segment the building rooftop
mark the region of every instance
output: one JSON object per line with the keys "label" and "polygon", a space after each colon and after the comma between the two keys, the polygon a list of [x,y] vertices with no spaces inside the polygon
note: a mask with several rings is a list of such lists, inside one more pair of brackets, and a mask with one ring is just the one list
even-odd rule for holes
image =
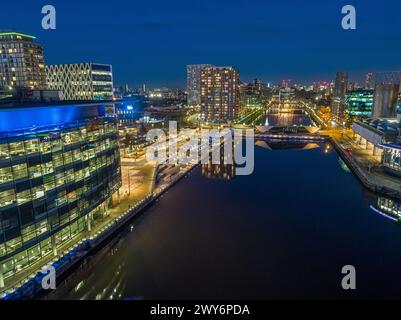
{"label": "building rooftop", "polygon": [[26,103],[18,105],[4,107],[0,105],[0,136],[5,137],[3,136],[17,135],[35,132],[46,129],[47,130],[51,127],[55,128],[67,124],[74,125],[91,118],[101,117],[106,114],[106,106],[115,103],[112,101],[61,101],[54,103]]}
{"label": "building rooftop", "polygon": [[397,151],[401,150],[401,144],[393,143],[395,144],[381,144],[380,147],[387,149],[397,150]]}
{"label": "building rooftop", "polygon": [[14,36],[23,38],[36,39],[36,37],[29,35],[17,32],[0,32],[0,41],[1,39],[1,38]]}
{"label": "building rooftop", "polygon": [[383,141],[387,143],[399,144],[400,140],[399,141],[399,137],[401,130],[401,124],[395,119],[365,119],[354,123],[382,137]]}
{"label": "building rooftop", "polygon": [[55,66],[67,66],[84,65],[101,66],[105,66],[110,67],[113,65],[105,63],[89,62],[78,62],[76,63],[68,63],[52,64],[46,65],[46,67]]}
{"label": "building rooftop", "polygon": [[6,100],[8,99],[0,100],[0,111],[9,110],[13,110],[23,108],[40,108],[44,107],[65,106],[78,105],[82,106],[86,106],[98,104],[112,104],[118,102],[113,100],[58,100],[49,102],[45,101],[24,101]]}

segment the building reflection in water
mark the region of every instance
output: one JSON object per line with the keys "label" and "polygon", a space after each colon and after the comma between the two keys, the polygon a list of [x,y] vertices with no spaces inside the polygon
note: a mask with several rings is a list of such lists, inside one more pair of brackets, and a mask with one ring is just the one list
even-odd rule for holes
{"label": "building reflection in water", "polygon": [[396,200],[395,200],[378,195],[376,203],[371,205],[370,208],[375,212],[391,220],[396,221],[401,221],[401,203]]}
{"label": "building reflection in water", "polygon": [[[125,260],[117,259],[112,259],[119,249],[118,246],[111,249],[106,258],[108,262],[111,262],[110,270],[111,276],[104,277],[106,280],[95,278],[99,275],[90,274],[75,286],[73,295],[76,300],[79,296],[79,300],[121,300],[127,298],[122,295],[126,288],[125,277],[126,269]],[[96,283],[96,286],[91,286],[90,283]],[[116,264],[112,262],[117,261]]]}
{"label": "building reflection in water", "polygon": [[[212,164],[212,156],[210,153],[209,156],[208,163],[201,166],[202,175],[207,178],[212,179],[230,180],[234,178],[236,174],[236,169],[235,164],[225,164],[224,153],[221,149],[220,156],[220,164]],[[292,141],[284,140],[256,140],[255,145],[261,148],[269,150],[297,149],[302,150],[308,150],[320,148],[321,146],[320,144],[313,142]]]}
{"label": "building reflection in water", "polygon": [[201,167],[202,176],[203,176],[209,179],[230,180],[232,180],[235,176],[236,172],[235,165],[233,164],[224,164],[227,162],[225,161],[223,149],[220,153],[220,163],[218,164],[213,164],[212,159],[212,155],[210,152],[208,162],[207,164],[202,164]]}
{"label": "building reflection in water", "polygon": [[[126,290],[126,275],[128,268],[125,259],[120,258],[128,255],[126,247],[121,248],[121,241],[117,240],[103,248],[98,257],[87,265],[83,265],[71,279],[58,286],[57,290],[45,299],[54,300],[64,299],[71,300],[137,300],[141,297],[128,297],[123,294]],[[91,268],[99,262],[100,258],[108,267],[106,273],[103,269],[103,273],[93,273]]]}
{"label": "building reflection in water", "polygon": [[351,175],[351,171],[347,165],[342,159],[343,158],[339,157],[339,165],[342,170],[347,173],[350,173]]}
{"label": "building reflection in water", "polygon": [[257,140],[255,143],[256,146],[269,150],[295,150],[293,149],[302,150],[308,150],[317,149],[321,147],[322,146],[318,143],[314,142],[300,141],[294,141],[275,139],[266,139],[262,140]]}
{"label": "building reflection in water", "polygon": [[201,166],[202,175],[207,178],[209,179],[230,180],[234,178],[235,176],[235,165],[227,165],[223,163],[219,164],[212,164],[212,160],[209,160],[209,163]]}

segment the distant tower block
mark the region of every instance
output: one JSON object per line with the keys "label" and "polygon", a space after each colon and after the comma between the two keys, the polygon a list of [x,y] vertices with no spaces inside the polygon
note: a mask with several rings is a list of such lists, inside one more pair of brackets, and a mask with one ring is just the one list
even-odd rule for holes
{"label": "distant tower block", "polygon": [[365,89],[373,89],[374,87],[373,79],[374,81],[373,73],[369,72],[371,73],[367,73],[365,77]]}
{"label": "distant tower block", "polygon": [[336,74],[336,78],[334,88],[332,106],[332,112],[337,118],[341,118],[344,112],[345,106],[345,96],[347,91],[348,83],[348,73],[346,72],[337,72]]}
{"label": "distant tower block", "polygon": [[383,72],[375,74],[375,83],[393,84],[397,84],[400,85],[401,83],[401,71],[392,71],[390,72]]}
{"label": "distant tower block", "polygon": [[374,96],[373,105],[372,117],[376,119],[377,118],[396,118],[397,112],[397,107],[398,95],[400,90],[401,76],[401,72],[387,72],[383,73],[378,73],[375,78],[375,92]]}

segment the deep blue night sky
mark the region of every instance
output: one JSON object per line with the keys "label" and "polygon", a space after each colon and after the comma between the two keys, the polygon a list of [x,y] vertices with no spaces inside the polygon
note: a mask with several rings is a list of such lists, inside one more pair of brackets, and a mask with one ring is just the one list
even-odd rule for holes
{"label": "deep blue night sky", "polygon": [[[236,66],[240,70],[242,80],[247,81],[256,78],[273,82],[283,79],[292,79],[297,82],[333,79],[337,70],[347,70],[356,81],[369,71],[401,70],[401,0],[343,0],[262,0],[178,0],[165,1],[159,0],[117,0],[113,1],[63,0],[20,0],[16,1],[2,1],[0,13],[0,28],[16,30],[37,36],[37,41],[45,46],[46,64],[88,62],[109,63],[113,65],[115,82],[118,86],[127,83],[136,86],[144,82],[151,86],[185,86],[185,64],[202,63]],[[341,27],[341,7],[347,4],[353,4],[357,10],[357,31],[344,31]],[[46,31],[41,28],[41,7],[46,4],[53,4],[57,10],[57,30]]]}

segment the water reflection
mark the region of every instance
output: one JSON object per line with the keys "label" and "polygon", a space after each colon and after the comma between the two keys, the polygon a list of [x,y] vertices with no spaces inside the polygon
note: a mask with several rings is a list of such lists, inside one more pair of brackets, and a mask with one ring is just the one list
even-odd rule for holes
{"label": "water reflection", "polygon": [[[291,150],[279,141],[257,141],[255,152],[255,175],[235,178],[234,165],[214,165],[210,162],[171,189],[164,198],[136,221],[134,229],[128,226],[120,241],[105,250],[106,254],[89,265],[87,273],[75,277],[69,287],[58,286],[58,298],[71,299],[184,299],[208,299],[335,298],[349,298],[349,292],[340,289],[339,281],[341,267],[345,264],[358,264],[358,282],[370,284],[354,292],[356,298],[401,298],[401,280],[399,273],[401,258],[398,254],[401,232],[395,223],[401,215],[401,207],[398,201],[366,191],[354,177],[340,169],[338,155],[327,144],[321,144],[320,150],[305,143],[294,143]],[[228,179],[231,183],[221,183],[212,179]]]}
{"label": "water reflection", "polygon": [[308,150],[320,148],[322,146],[318,143],[306,141],[295,141],[281,140],[277,139],[275,140],[257,140],[255,143],[256,146],[266,149],[271,150]]}
{"label": "water reflection", "polygon": [[377,196],[377,199],[376,203],[372,204],[370,207],[373,211],[393,221],[397,221],[397,222],[401,221],[401,205],[399,201],[381,196]]}
{"label": "water reflection", "polygon": [[202,174],[205,178],[212,179],[226,180],[230,180],[234,178],[235,176],[235,166],[233,165],[217,164],[212,164],[211,162],[209,163],[201,166]]}
{"label": "water reflection", "polygon": [[208,179],[227,180],[231,180],[235,177],[236,173],[235,165],[233,164],[225,164],[224,152],[220,152],[220,164],[213,164],[211,155],[209,155],[209,159],[207,164],[202,164],[201,166],[201,170],[202,176]]}
{"label": "water reflection", "polygon": [[262,123],[267,126],[282,126],[299,125],[308,126],[312,124],[310,117],[305,113],[300,113],[296,114],[292,113],[268,114]]}
{"label": "water reflection", "polygon": [[[212,156],[213,155],[209,154],[209,159],[207,164],[201,164],[201,172],[203,177],[210,179],[226,180],[228,181],[233,179],[236,175],[236,166],[232,164],[225,164],[225,160],[223,150],[221,150],[220,155],[220,164],[213,164],[212,160]],[[318,149],[323,146],[318,143],[306,141],[292,141],[275,139],[275,140],[266,139],[264,140],[259,140],[255,141],[255,146],[265,149],[270,150],[307,150]],[[324,149],[326,153],[332,150],[329,144]]]}
{"label": "water reflection", "polygon": [[340,167],[344,172],[351,173],[351,171],[344,161],[340,158],[342,157],[339,157],[339,163]]}
{"label": "water reflection", "polygon": [[[137,297],[123,296],[126,289],[126,277],[127,269],[126,260],[118,258],[128,253],[125,247],[121,245],[121,241],[116,241],[108,245],[99,253],[86,265],[80,270],[78,270],[74,278],[63,284],[59,285],[58,291],[46,298],[53,299],[61,299],[66,295],[73,296],[75,300],[112,300],[137,299]],[[91,269],[100,262],[108,267],[97,274],[91,272]],[[126,236],[128,232],[123,233]],[[78,284],[76,279],[79,279]]]}

